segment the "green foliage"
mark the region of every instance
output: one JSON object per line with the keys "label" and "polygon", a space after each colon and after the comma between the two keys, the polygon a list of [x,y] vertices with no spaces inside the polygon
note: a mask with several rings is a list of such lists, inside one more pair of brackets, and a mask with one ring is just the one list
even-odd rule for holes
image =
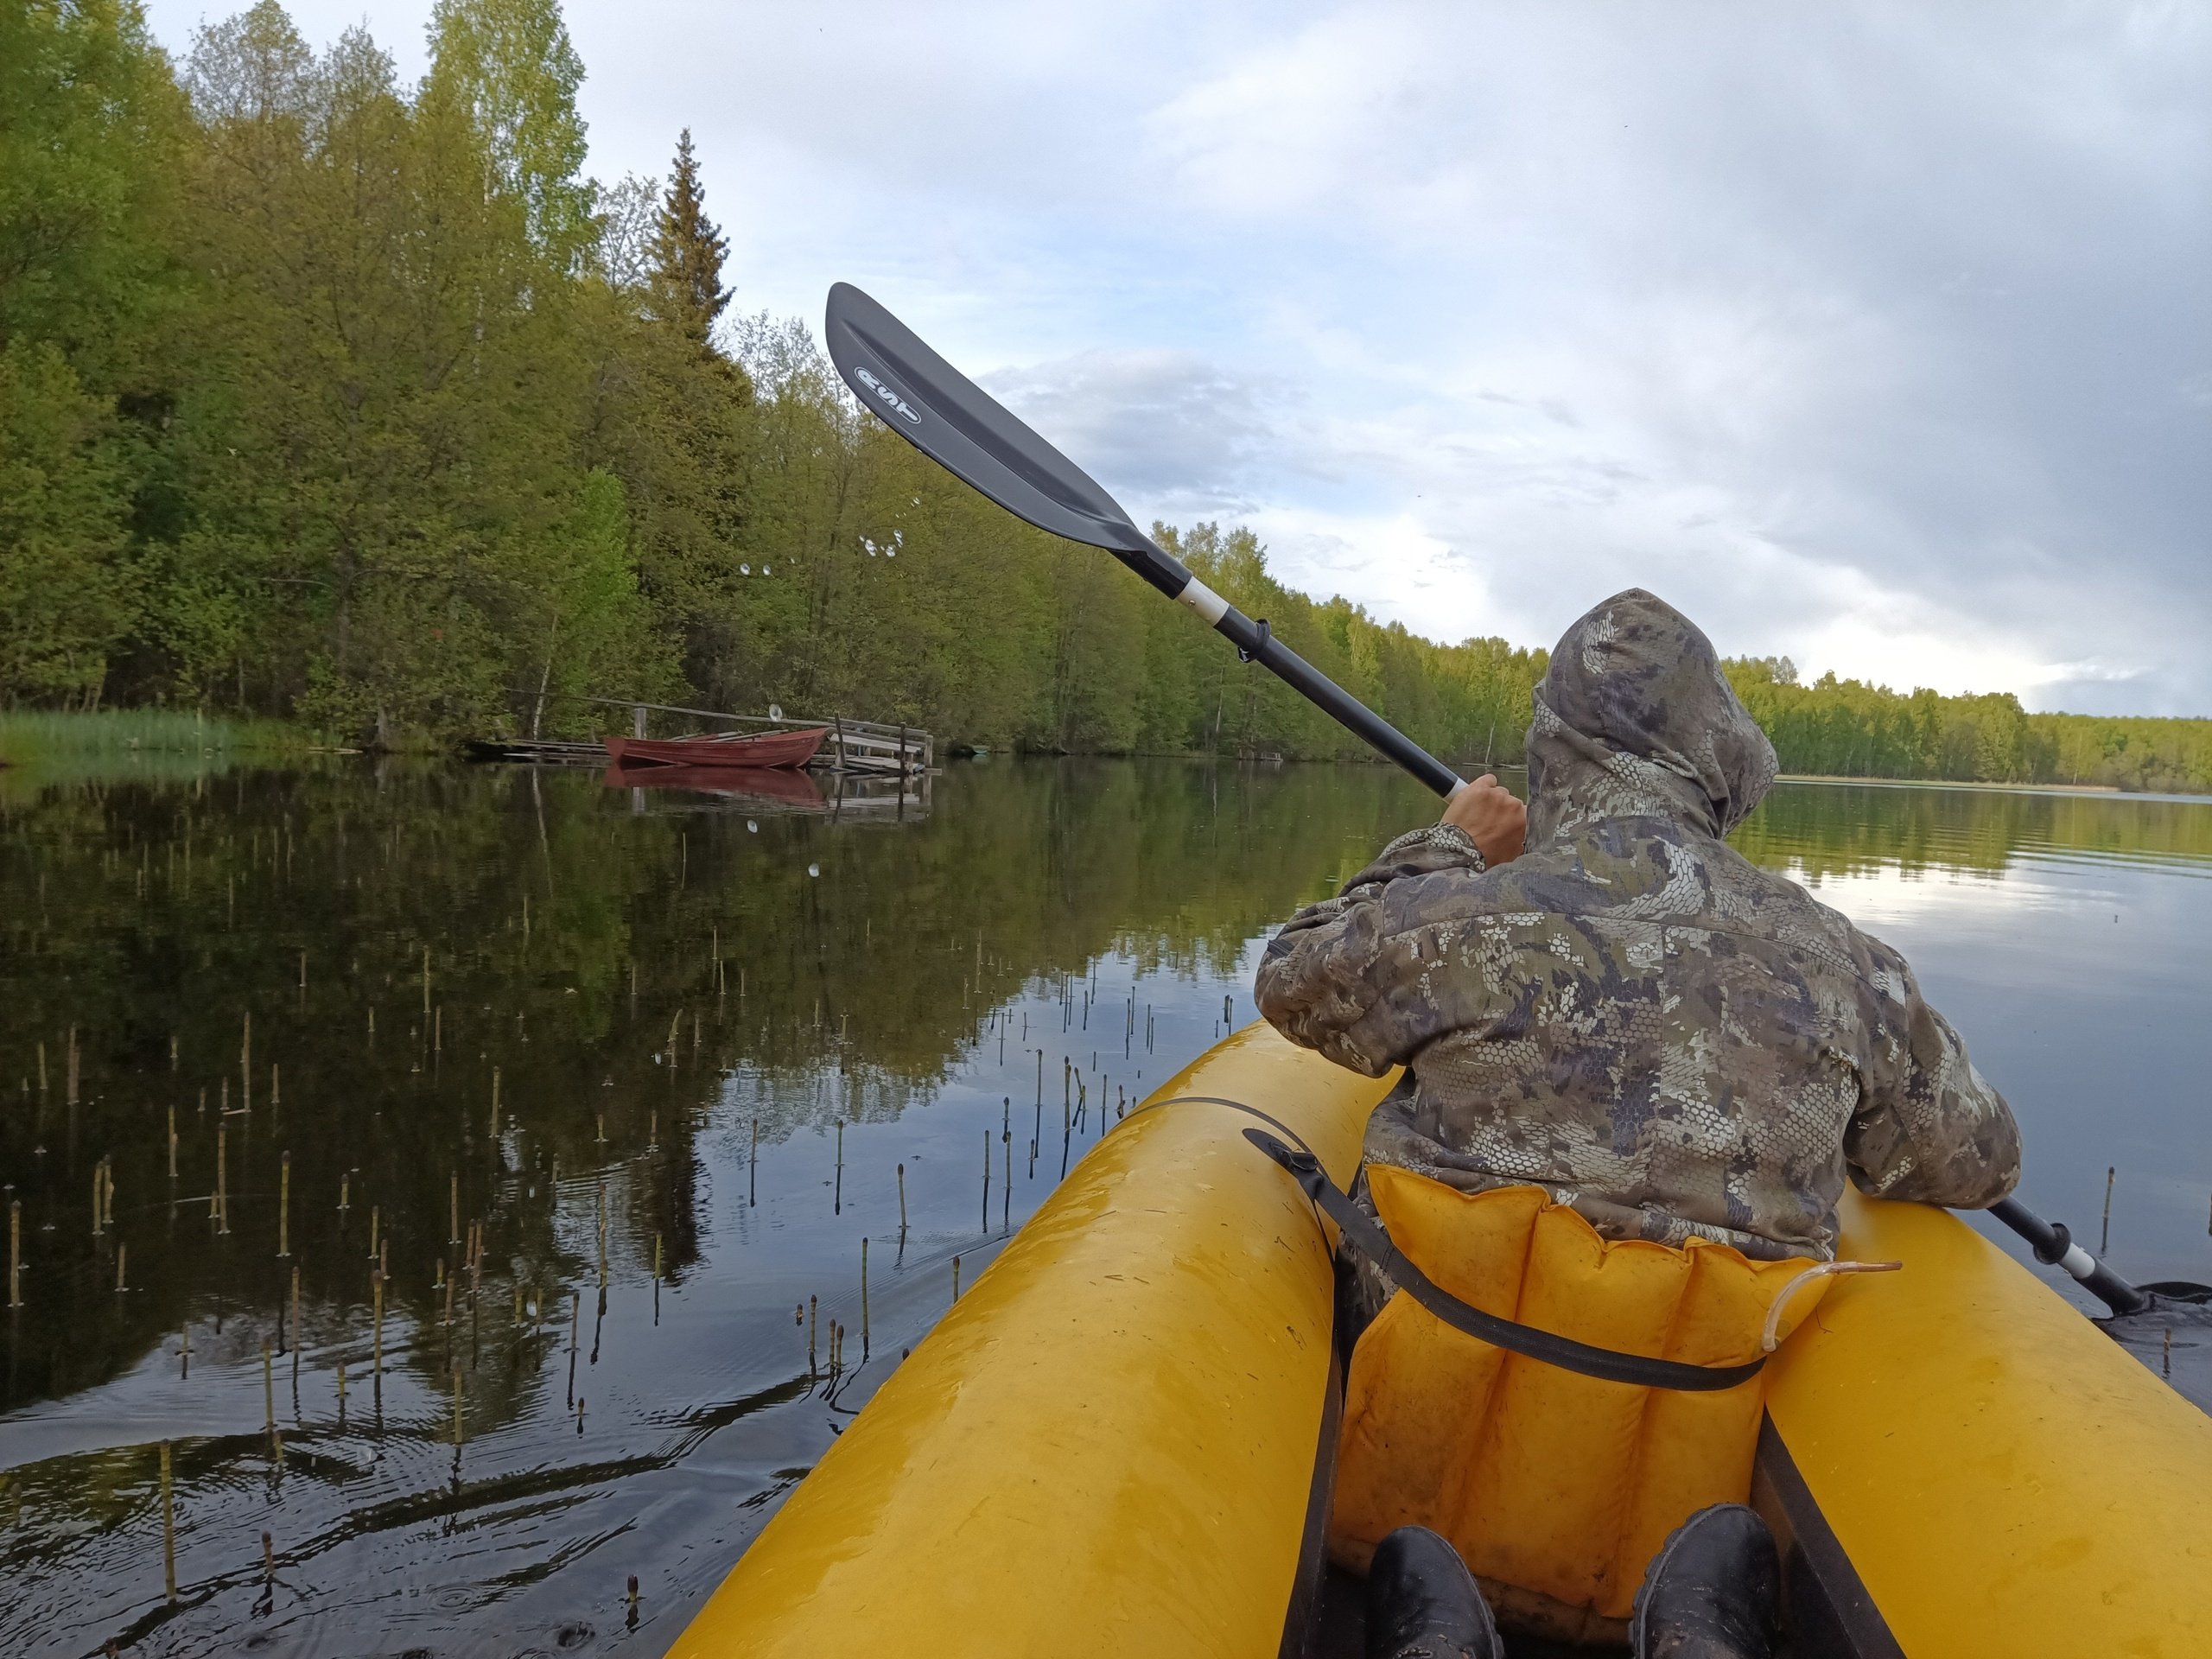
{"label": "green foliage", "polygon": [[563,269],[580,257],[595,237],[594,188],[581,175],[587,152],[586,128],[574,101],[584,77],[584,67],[569,39],[556,0],[438,0],[429,30],[433,61],[425,101],[452,100],[472,115],[499,187],[522,201],[531,237],[537,248]]}
{"label": "green foliage", "polygon": [[0,689],[70,706],[93,707],[105,683],[107,653],[126,635],[133,620],[137,586],[126,558],[127,474],[110,408],[86,391],[55,344],[16,337],[0,350]]}
{"label": "green foliage", "polygon": [[[169,703],[299,719],[378,745],[514,730],[582,735],[595,725],[589,694],[906,721],[956,743],[1053,751],[1366,759],[1359,744],[1103,555],[1029,530],[950,478],[860,411],[798,323],[727,315],[726,238],[714,219],[687,129],[666,185],[632,179],[604,191],[582,175],[582,67],[554,0],[438,0],[429,73],[411,90],[359,29],[317,55],[273,0],[201,30],[179,81],[124,0],[15,0],[0,11],[0,704]],[[1910,696],[1830,679],[1803,687],[1786,658],[1732,670],[1792,771],[2212,789],[2202,724],[2027,716],[2013,699]],[[1208,582],[1429,749],[1465,766],[1516,762],[1544,653],[1490,639],[1444,645],[1280,584],[1250,531],[1207,524],[1157,531]]]}
{"label": "green foliage", "polygon": [[2011,694],[1945,696],[1924,687],[1908,694],[1827,675],[1811,686],[1801,685],[1786,659],[1738,659],[1725,664],[1732,685],[1774,742],[1784,771],[1802,775],[2101,786],[2150,791],[2212,791],[2212,721],[2028,714]]}
{"label": "green foliage", "polygon": [[50,342],[98,383],[111,390],[128,363],[130,328],[158,305],[170,267],[162,238],[171,192],[166,168],[185,141],[182,102],[162,56],[149,40],[139,6],[126,0],[10,0],[0,7],[0,346],[23,337]]}

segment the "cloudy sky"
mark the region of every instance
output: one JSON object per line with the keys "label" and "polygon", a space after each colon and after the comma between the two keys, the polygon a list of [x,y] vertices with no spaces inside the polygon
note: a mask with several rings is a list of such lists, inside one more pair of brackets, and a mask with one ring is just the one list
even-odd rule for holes
{"label": "cloudy sky", "polygon": [[[1154,4],[569,0],[597,176],[664,173],[678,126],[692,127],[742,308],[817,319],[832,280],[859,282],[1115,490],[1135,517],[1248,522],[1293,584],[1351,597],[1430,636],[1546,642],[1597,598],[1636,583],[1697,616],[1721,647],[1904,685],[2018,691],[2032,707],[2212,715],[2212,7],[2198,3],[1730,3]],[[293,15],[318,45],[360,21],[416,74],[430,0],[294,0]],[[154,28],[174,49],[226,6],[149,0]]]}

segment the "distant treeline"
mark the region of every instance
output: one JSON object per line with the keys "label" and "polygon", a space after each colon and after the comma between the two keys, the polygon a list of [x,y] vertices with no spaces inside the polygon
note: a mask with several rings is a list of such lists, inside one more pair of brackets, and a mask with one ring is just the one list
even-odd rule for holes
{"label": "distant treeline", "polygon": [[1890,779],[2105,785],[2133,791],[2212,792],[2212,721],[2026,713],[2011,693],[1946,696],[1924,688],[1907,694],[1826,675],[1810,686],[1801,684],[1788,658],[1731,661],[1726,670],[1740,696],[1774,742],[1784,771],[1802,774]]}
{"label": "distant treeline", "polygon": [[[584,695],[906,721],[956,742],[1052,751],[1350,757],[1359,745],[1101,555],[1027,529],[924,461],[853,405],[802,326],[735,312],[688,132],[664,180],[590,181],[575,95],[584,73],[553,0],[437,0],[427,75],[410,87],[362,29],[315,54],[274,0],[202,30],[181,66],[154,47],[130,0],[11,0],[0,6],[0,707],[174,706],[296,721],[353,740],[392,744],[499,732],[572,735],[607,723]],[[2014,702],[1783,684],[1772,676],[1746,687],[1792,770],[2212,788],[2203,726],[2023,716]],[[1461,762],[1515,761],[1545,653],[1487,639],[1446,646],[1277,584],[1248,531],[1159,531],[1208,582],[1422,743]]]}

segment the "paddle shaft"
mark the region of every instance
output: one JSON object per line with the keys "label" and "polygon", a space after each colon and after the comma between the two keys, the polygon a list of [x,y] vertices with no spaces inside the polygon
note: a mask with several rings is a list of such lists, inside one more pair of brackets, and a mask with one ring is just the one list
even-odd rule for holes
{"label": "paddle shaft", "polygon": [[1265,621],[1249,618],[1149,539],[1144,550],[1106,549],[1156,589],[1192,610],[1235,645],[1244,660],[1259,664],[1389,760],[1401,766],[1440,796],[1449,798],[1464,784],[1459,775],[1297,654],[1272,633]]}
{"label": "paddle shaft", "polygon": [[2151,1304],[2148,1295],[2112,1271],[2073,1240],[2065,1225],[2045,1221],[2012,1197],[1991,1205],[1987,1212],[2030,1243],[2038,1262],[2060,1267],[2119,1314],[2140,1313]]}

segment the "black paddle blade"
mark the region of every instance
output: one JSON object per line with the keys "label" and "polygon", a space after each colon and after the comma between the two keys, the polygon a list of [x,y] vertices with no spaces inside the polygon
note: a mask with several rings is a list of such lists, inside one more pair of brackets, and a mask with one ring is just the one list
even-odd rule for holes
{"label": "black paddle blade", "polygon": [[1034,526],[1078,542],[1128,555],[1160,556],[1159,550],[1101,486],[932,350],[887,310],[855,286],[839,282],[829,290],[824,335],[832,362],[862,404],[918,448],[969,485]]}

